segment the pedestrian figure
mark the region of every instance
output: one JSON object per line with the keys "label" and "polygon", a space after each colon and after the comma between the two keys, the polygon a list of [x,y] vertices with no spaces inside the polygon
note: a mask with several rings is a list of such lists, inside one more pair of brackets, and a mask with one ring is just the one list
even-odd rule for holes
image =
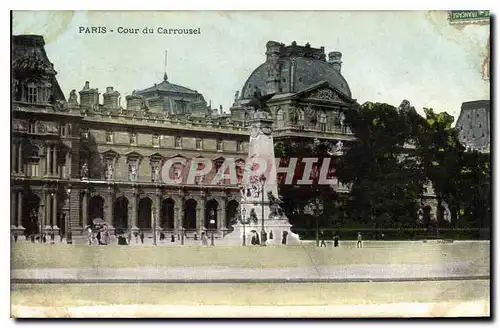
{"label": "pedestrian figure", "polygon": [[357,248],[362,248],[362,236],[360,232],[358,232],[357,241]]}
{"label": "pedestrian figure", "polygon": [[91,245],[92,245],[93,239],[93,235],[91,226],[90,228],[89,226],[87,230],[88,232],[88,244]]}
{"label": "pedestrian figure", "polygon": [[140,233],[140,236],[141,244],[144,244],[144,234],[142,230]]}
{"label": "pedestrian figure", "polygon": [[138,244],[138,237],[139,235],[137,231],[133,233],[135,234],[134,235],[136,244]]}
{"label": "pedestrian figure", "polygon": [[103,243],[104,245],[108,245],[110,242],[110,235],[108,231],[106,229],[103,234],[104,236],[103,240],[104,239]]}
{"label": "pedestrian figure", "polygon": [[337,232],[334,237],[334,247],[338,247],[339,245],[339,237]]}
{"label": "pedestrian figure", "polygon": [[325,236],[324,231],[321,231],[320,236],[320,247],[327,247],[325,241]]}
{"label": "pedestrian figure", "polygon": [[32,234],[30,237],[31,238],[31,242],[34,243],[35,243],[35,235]]}
{"label": "pedestrian figure", "polygon": [[173,233],[171,236],[171,242],[175,242],[175,236]]}
{"label": "pedestrian figure", "polygon": [[207,246],[208,246],[208,241],[205,233],[204,230],[201,234],[202,245]]}
{"label": "pedestrian figure", "polygon": [[42,242],[45,243],[46,243],[47,240],[45,232],[42,236]]}
{"label": "pedestrian figure", "polygon": [[14,242],[16,243],[18,239],[18,235],[16,234],[14,234]]}
{"label": "pedestrian figure", "polygon": [[282,240],[282,244],[285,245],[287,244],[287,237],[288,233],[287,231],[283,231]]}
{"label": "pedestrian figure", "polygon": [[101,242],[101,233],[102,232],[98,231],[96,237],[98,244],[99,245],[103,244]]}
{"label": "pedestrian figure", "polygon": [[160,232],[160,238],[159,236],[160,242],[163,242],[165,238],[165,234],[162,232]]}

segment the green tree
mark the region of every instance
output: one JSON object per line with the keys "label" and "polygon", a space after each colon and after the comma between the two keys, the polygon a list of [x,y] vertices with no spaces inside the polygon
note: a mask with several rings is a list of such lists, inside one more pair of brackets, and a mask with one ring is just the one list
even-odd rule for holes
{"label": "green tree", "polygon": [[345,122],[353,132],[356,138],[344,155],[338,175],[340,181],[352,184],[350,201],[347,206],[349,217],[375,230],[383,228],[407,228],[415,225],[422,195],[425,178],[423,167],[410,144],[414,142],[417,130],[414,126],[418,120],[418,113],[405,102],[398,108],[388,104],[368,102],[347,112]]}

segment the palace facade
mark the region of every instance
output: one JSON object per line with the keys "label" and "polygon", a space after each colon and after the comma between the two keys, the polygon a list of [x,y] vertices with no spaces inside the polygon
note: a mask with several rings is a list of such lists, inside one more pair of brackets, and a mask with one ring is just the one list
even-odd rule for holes
{"label": "palace facade", "polygon": [[[62,235],[77,239],[85,237],[84,228],[95,219],[102,218],[114,233],[141,231],[151,233],[153,225],[159,230],[177,234],[182,227],[188,235],[207,229],[216,230],[219,238],[230,228],[239,204],[240,194],[238,186],[224,183],[213,185],[209,183],[225,158],[231,157],[243,163],[248,153],[249,132],[247,127],[255,94],[274,95],[267,103],[275,121],[275,139],[305,138],[347,142],[354,139],[352,133],[344,126],[342,112],[355,103],[348,84],[341,74],[341,52],[330,52],[327,58],[323,47],[300,46],[293,42],[290,46],[271,41],[266,44],[266,61],[254,70],[235,99],[229,113],[211,107],[198,91],[171,83],[166,73],[162,81],[125,97],[126,107],[121,106],[121,93],[110,86],[102,94],[87,81],[78,93],[73,89],[66,98],[56,78],[57,74],[45,51],[43,36],[19,35],[12,38],[12,142],[11,165],[11,231],[17,235],[31,235],[41,231],[54,236]],[[173,165],[168,175],[184,179],[180,185],[164,185],[158,173],[163,162],[174,157],[209,159],[214,165],[212,173],[189,184],[185,180],[185,167],[180,164]],[[337,185],[338,192],[348,192],[347,188]],[[243,176],[239,169],[238,178]]]}

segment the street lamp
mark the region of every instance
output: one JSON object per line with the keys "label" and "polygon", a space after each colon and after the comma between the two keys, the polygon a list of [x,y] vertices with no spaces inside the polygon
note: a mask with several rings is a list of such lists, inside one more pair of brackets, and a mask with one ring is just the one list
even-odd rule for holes
{"label": "street lamp", "polygon": [[243,226],[243,241],[242,246],[246,246],[246,235],[245,226],[250,222],[246,221],[246,208],[243,208],[241,211],[241,222]]}
{"label": "street lamp", "polygon": [[265,246],[266,244],[266,233],[264,227],[264,190],[266,179],[266,178],[263,173],[259,179],[261,187],[261,202],[262,214],[261,221],[262,219],[261,238],[261,246]]}
{"label": "street lamp", "polygon": [[69,209],[68,210],[68,214],[66,219],[65,222],[66,228],[65,226],[66,238],[67,244],[72,244],[71,224],[70,223],[71,203],[70,194],[71,196],[71,186],[70,184],[67,188],[68,198],[68,205]]}
{"label": "street lamp", "polygon": [[42,228],[43,222],[44,212],[44,205],[43,202],[40,206],[39,214],[38,212],[37,214],[37,218],[39,229],[39,242],[42,243],[42,236],[43,226]]}
{"label": "street lamp", "polygon": [[211,246],[214,246],[214,232],[215,228],[214,230],[215,221],[212,216],[209,222],[212,229],[210,230],[212,230],[211,241]]}
{"label": "street lamp", "polygon": [[155,246],[157,245],[156,228],[157,216],[156,218],[157,212],[156,207],[153,207],[153,214],[152,212],[153,218],[153,245]]}

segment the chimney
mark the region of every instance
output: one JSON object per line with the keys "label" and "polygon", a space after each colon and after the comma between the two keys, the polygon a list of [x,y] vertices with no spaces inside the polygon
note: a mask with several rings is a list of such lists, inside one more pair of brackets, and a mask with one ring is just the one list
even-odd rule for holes
{"label": "chimney", "polygon": [[333,66],[334,69],[341,73],[341,68],[342,60],[341,62],[342,54],[342,53],[337,51],[333,51],[328,54],[328,63]]}
{"label": "chimney", "polygon": [[80,98],[80,106],[85,107],[93,109],[97,107],[99,103],[99,94],[98,89],[91,89],[88,81],[86,81],[84,86],[82,90],[79,92]]}
{"label": "chimney", "polygon": [[126,101],[127,105],[126,106],[127,110],[131,110],[138,111],[142,109],[143,99],[143,98],[141,95],[134,94],[126,96]]}
{"label": "chimney", "polygon": [[106,93],[103,94],[103,106],[106,108],[113,109],[117,109],[119,106],[118,99],[120,95],[119,91],[114,91],[114,87],[107,87],[106,89]]}
{"label": "chimney", "polygon": [[266,68],[268,76],[266,82],[266,94],[278,93],[280,90],[281,68],[280,67],[280,52],[283,44],[273,41],[269,41],[266,45]]}

